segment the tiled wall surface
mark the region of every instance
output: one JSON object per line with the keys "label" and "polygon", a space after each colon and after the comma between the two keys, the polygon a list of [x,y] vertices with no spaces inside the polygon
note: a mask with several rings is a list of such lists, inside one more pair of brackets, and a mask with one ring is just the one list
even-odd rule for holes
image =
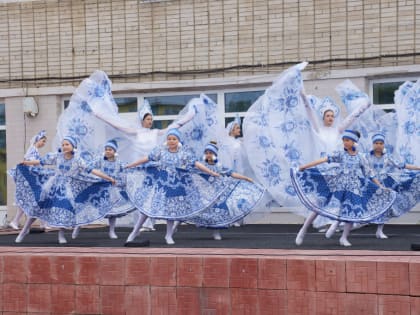
{"label": "tiled wall surface", "polygon": [[[214,77],[223,77],[270,73],[276,73],[285,67],[282,63],[309,60],[312,68],[322,70],[407,65],[419,63],[420,29],[419,1],[370,0],[240,0],[181,0],[159,1],[119,0],[39,0],[35,1],[1,1],[0,6],[0,88],[47,85],[53,86],[59,83],[68,83],[74,76],[76,82],[96,69],[101,69],[112,75],[129,75],[123,78],[115,78],[114,82],[123,81],[143,82]],[[20,79],[28,80],[24,85]]]}
{"label": "tiled wall surface", "polygon": [[254,250],[216,249],[111,249],[89,249],[19,248],[19,252],[15,253],[16,248],[3,248],[0,263],[0,311],[4,314],[181,314],[254,314],[367,314],[420,314],[420,255],[404,252],[334,251]]}

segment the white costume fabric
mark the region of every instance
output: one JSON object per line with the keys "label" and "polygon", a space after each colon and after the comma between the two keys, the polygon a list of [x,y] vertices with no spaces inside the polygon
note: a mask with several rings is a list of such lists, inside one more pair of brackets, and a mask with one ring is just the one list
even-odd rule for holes
{"label": "white costume fabric", "polygon": [[[264,93],[251,107],[246,114],[243,125],[244,144],[249,162],[258,180],[268,190],[275,201],[284,206],[293,206],[293,211],[300,215],[307,216],[308,212],[301,205],[296,197],[296,192],[291,182],[289,169],[319,158],[322,155],[332,153],[341,141],[340,133],[355,122],[371,104],[366,96],[358,98],[358,103],[352,102],[355,108],[346,119],[340,121],[340,117],[336,117],[333,127],[322,126],[323,113],[328,109],[332,109],[338,115],[339,109],[330,98],[319,99],[313,96],[307,96],[303,94],[303,83],[301,73],[307,63],[301,63],[290,68],[283,72]],[[346,97],[348,92],[344,88],[342,96]]]}

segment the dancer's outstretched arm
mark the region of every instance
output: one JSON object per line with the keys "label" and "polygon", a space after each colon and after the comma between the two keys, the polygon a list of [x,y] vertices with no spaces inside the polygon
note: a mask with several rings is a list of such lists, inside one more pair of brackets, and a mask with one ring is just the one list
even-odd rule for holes
{"label": "dancer's outstretched arm", "polygon": [[406,164],[405,167],[406,169],[413,170],[420,170],[420,167],[414,165],[408,164]]}
{"label": "dancer's outstretched arm", "polygon": [[328,161],[328,157],[324,157],[319,159],[318,159],[307,164],[299,167],[299,171],[302,171],[308,168],[313,167],[326,162]]}
{"label": "dancer's outstretched arm", "polygon": [[218,173],[211,170],[201,163],[199,162],[195,162],[195,167],[203,172],[204,172],[212,176],[219,177],[217,176],[221,176]]}
{"label": "dancer's outstretched arm", "polygon": [[252,182],[254,181],[250,178],[246,176],[242,175],[238,173],[233,173],[232,172],[231,177],[238,179],[243,180],[250,182]]}
{"label": "dancer's outstretched arm", "polygon": [[90,172],[93,174],[105,180],[110,181],[114,186],[116,182],[115,179],[107,175],[99,170],[95,169],[94,169]]}
{"label": "dancer's outstretched arm", "polygon": [[40,161],[38,160],[31,160],[29,161],[27,160],[23,161],[19,164],[21,164],[29,166],[33,166],[40,165]]}
{"label": "dancer's outstretched arm", "polygon": [[137,166],[141,164],[147,163],[149,160],[149,158],[147,157],[143,157],[138,160],[125,166],[125,168],[131,168]]}

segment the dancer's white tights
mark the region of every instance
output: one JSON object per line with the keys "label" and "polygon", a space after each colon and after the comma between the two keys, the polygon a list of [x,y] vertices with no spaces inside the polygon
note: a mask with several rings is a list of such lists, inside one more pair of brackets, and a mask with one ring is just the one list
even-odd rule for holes
{"label": "dancer's white tights", "polygon": [[115,232],[115,229],[117,217],[110,217],[108,218],[109,224],[109,237],[112,239],[117,239],[118,237]]}
{"label": "dancer's white tights", "polygon": [[26,235],[29,233],[31,226],[34,222],[35,222],[36,218],[28,218],[24,225],[24,226],[18,235],[15,241],[17,243],[21,243]]}
{"label": "dancer's white tights", "polygon": [[302,226],[297,235],[295,242],[298,246],[302,244],[303,242],[303,240],[308,229],[311,225],[318,215],[316,212],[311,212],[309,216],[305,219],[303,226]]}
{"label": "dancer's white tights", "polygon": [[141,212],[134,227],[132,231],[129,235],[126,241],[127,242],[131,242],[139,235],[140,229],[148,217],[142,213]]}

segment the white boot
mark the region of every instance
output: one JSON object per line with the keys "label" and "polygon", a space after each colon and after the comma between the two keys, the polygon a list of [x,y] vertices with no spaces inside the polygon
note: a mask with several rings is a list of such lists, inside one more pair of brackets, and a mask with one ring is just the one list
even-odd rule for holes
{"label": "white boot", "polygon": [[118,237],[115,232],[116,219],[118,219],[115,217],[111,217],[107,220],[109,220],[109,235],[110,239],[118,239]]}
{"label": "white boot", "polygon": [[60,228],[58,232],[58,240],[59,244],[66,244],[67,242],[67,241],[64,234],[65,230],[64,228]]}
{"label": "white boot", "polygon": [[81,227],[79,226],[78,226],[74,228],[72,234],[72,239],[76,239],[78,236],[80,232]]}
{"label": "white boot", "polygon": [[345,223],[342,235],[339,240],[340,245],[342,246],[349,247],[353,245],[347,239],[353,224],[351,223]]}
{"label": "white boot", "polygon": [[312,212],[305,220],[305,221],[302,227],[299,231],[297,235],[295,240],[295,244],[299,246],[303,243],[303,240],[309,227],[317,217],[317,213],[316,212]]}
{"label": "white boot", "polygon": [[214,230],[213,232],[213,236],[214,240],[222,240],[222,237],[219,230]]}
{"label": "white boot", "polygon": [[127,242],[131,242],[140,234],[140,230],[144,222],[146,221],[147,217],[147,216],[141,213],[139,216],[137,221],[132,231],[129,235],[126,241]]}
{"label": "white boot", "polygon": [[383,230],[384,224],[381,224],[377,226],[376,237],[376,238],[381,239],[388,239],[388,236],[385,234],[384,234]]}
{"label": "white boot", "polygon": [[21,218],[24,213],[22,209],[21,208],[17,208],[17,210],[16,214],[14,218],[8,225],[15,230],[19,230],[19,223]]}
{"label": "white boot", "polygon": [[29,233],[30,229],[31,226],[36,219],[34,218],[28,218],[23,228],[15,240],[16,243],[21,243],[27,234]]}
{"label": "white boot", "polygon": [[174,241],[173,239],[174,225],[174,221],[170,220],[167,220],[167,228],[165,238],[166,242],[168,245],[172,245],[176,243]]}

